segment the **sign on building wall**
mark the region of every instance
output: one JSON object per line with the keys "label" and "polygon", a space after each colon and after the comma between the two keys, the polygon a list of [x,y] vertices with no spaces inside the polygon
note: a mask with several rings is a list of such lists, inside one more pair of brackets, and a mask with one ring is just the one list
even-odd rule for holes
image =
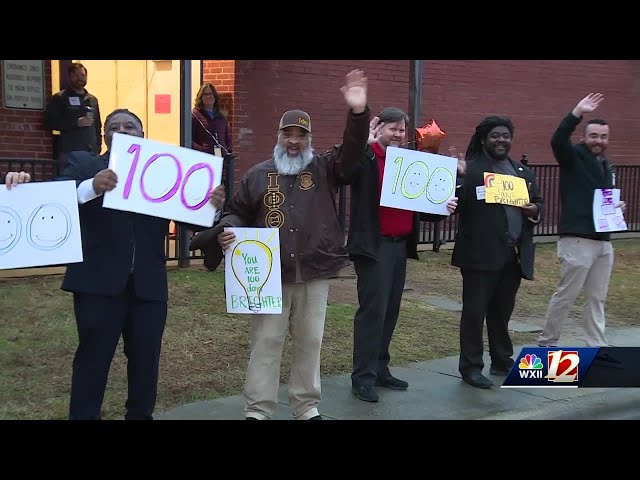
{"label": "sign on building wall", "polygon": [[3,107],[13,109],[40,110],[44,110],[44,100],[45,90],[44,85],[45,79],[44,64],[44,60],[2,60],[3,89]]}

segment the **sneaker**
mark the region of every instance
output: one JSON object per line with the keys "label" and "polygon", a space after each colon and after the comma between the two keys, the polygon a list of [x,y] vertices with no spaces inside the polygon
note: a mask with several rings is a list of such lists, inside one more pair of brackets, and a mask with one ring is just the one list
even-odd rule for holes
{"label": "sneaker", "polygon": [[308,419],[311,420],[323,420],[323,417],[321,415],[318,415],[314,416]]}
{"label": "sneaker", "polygon": [[373,385],[353,385],[352,388],[352,392],[354,396],[359,399],[364,401],[371,402],[378,402],[379,398],[375,390]]}
{"label": "sneaker", "polygon": [[376,380],[376,385],[386,388],[394,390],[407,390],[409,385],[408,382],[399,379],[390,375],[383,377],[378,377]]}

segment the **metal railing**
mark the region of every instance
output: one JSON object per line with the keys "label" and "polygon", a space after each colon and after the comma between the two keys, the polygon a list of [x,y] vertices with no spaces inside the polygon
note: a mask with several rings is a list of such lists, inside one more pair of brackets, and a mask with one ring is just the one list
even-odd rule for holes
{"label": "metal railing", "polygon": [[[542,222],[535,227],[533,236],[540,237],[557,235],[560,213],[559,174],[559,164],[535,164],[529,166],[535,175],[538,183],[538,187],[545,204],[545,216]],[[624,165],[615,167],[616,181],[616,188],[621,188],[621,198],[626,201],[627,205],[625,216],[629,232],[640,232],[640,165]],[[419,244],[433,244],[433,251],[438,251],[442,243],[455,241],[458,217],[454,215],[438,222],[421,222],[421,226],[418,240]],[[340,224],[348,227],[347,206],[349,195],[349,188],[341,188],[340,192],[339,205]]]}
{"label": "metal railing", "polygon": [[[559,180],[559,166],[555,164],[535,164],[529,166],[536,176],[538,186],[545,203],[545,219],[535,227],[534,233],[536,237],[557,235],[560,211]],[[627,204],[625,215],[629,232],[640,232],[640,165],[616,166],[616,187],[621,189],[621,197]],[[57,174],[57,163],[53,160],[0,158],[0,182],[4,182],[4,177],[7,171],[23,170],[31,173],[33,181],[51,181]],[[442,243],[455,241],[457,229],[457,216],[453,215],[440,222],[422,222],[419,237],[419,244],[433,244],[433,251],[438,251]],[[189,242],[193,232],[179,228],[168,232],[165,243],[166,260],[178,260],[184,265],[188,265],[190,260],[199,260],[205,258],[201,251],[190,252],[186,258],[180,253],[186,250],[181,248],[184,242]],[[349,189],[344,187],[339,190],[337,201],[339,221],[345,233],[348,231]],[[233,193],[235,159],[232,153],[225,158],[227,198],[231,198]]]}
{"label": "metal railing", "polygon": [[4,183],[6,173],[10,171],[24,171],[30,174],[33,181],[46,181],[54,179],[58,174],[58,163],[54,160],[23,158],[12,158],[0,157],[0,184]]}
{"label": "metal railing", "polygon": [[[51,181],[59,175],[58,163],[54,160],[23,158],[4,158],[0,157],[0,184],[4,183],[6,173],[10,171],[24,171],[31,174],[32,181]],[[188,252],[186,257],[181,253],[189,250],[184,248],[184,243],[188,244],[192,235],[190,231],[170,225],[165,241],[165,253],[167,261],[180,261],[182,266],[188,266],[190,260],[199,260],[205,258],[201,251]],[[229,154],[224,156],[224,166],[226,178],[226,194],[227,198],[231,198],[233,191],[235,160],[234,154]]]}

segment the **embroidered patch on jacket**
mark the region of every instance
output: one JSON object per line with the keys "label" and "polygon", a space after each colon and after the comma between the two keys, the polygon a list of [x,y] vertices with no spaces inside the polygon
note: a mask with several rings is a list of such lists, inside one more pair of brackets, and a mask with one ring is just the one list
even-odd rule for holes
{"label": "embroidered patch on jacket", "polygon": [[269,183],[266,193],[263,200],[266,207],[269,209],[265,217],[265,225],[269,228],[279,228],[284,224],[285,218],[284,213],[279,208],[285,201],[285,196],[279,189],[278,179],[279,175],[278,173],[268,173]]}
{"label": "embroidered patch on jacket", "polygon": [[305,191],[315,187],[315,185],[311,172],[305,171],[301,173],[300,174],[300,189]]}

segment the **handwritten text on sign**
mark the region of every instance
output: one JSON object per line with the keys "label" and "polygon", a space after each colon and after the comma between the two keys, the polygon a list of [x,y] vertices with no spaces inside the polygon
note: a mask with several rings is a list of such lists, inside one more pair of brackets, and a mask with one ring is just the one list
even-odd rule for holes
{"label": "handwritten text on sign", "polygon": [[514,206],[521,207],[530,202],[527,185],[523,178],[514,176],[498,174],[491,172],[484,172],[485,198],[486,203],[504,204]]}
{"label": "handwritten text on sign", "polygon": [[454,197],[457,171],[457,159],[450,157],[395,147],[387,147],[380,205],[400,209],[444,215],[449,215],[446,205],[447,201]]}
{"label": "handwritten text on sign", "polygon": [[627,231],[628,227],[624,218],[621,207],[616,207],[620,201],[620,189],[595,189],[594,193],[593,210],[593,214],[594,224],[596,232],[604,232]]}
{"label": "handwritten text on sign", "polygon": [[225,251],[225,284],[227,312],[234,313],[276,314],[282,313],[282,300],[281,267],[279,249],[279,228],[241,228],[225,228],[225,231],[234,231],[237,240]]}
{"label": "handwritten text on sign", "polygon": [[209,193],[221,183],[223,158],[190,149],[153,141],[138,137],[116,133],[113,137],[109,163],[109,167],[117,174],[118,180],[116,188],[110,192],[105,193],[103,207],[134,212],[208,227],[212,226],[216,210],[209,201]]}

